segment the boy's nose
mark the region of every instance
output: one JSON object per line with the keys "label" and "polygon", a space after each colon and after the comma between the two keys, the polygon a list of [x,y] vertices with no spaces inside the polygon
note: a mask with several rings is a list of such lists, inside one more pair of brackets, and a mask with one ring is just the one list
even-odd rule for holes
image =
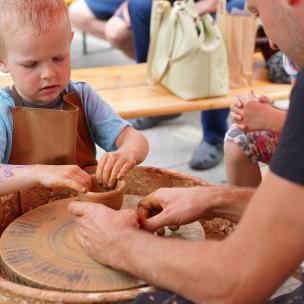
{"label": "boy's nose", "polygon": [[55,74],[54,70],[49,66],[44,66],[41,72],[41,79],[48,79],[52,78]]}

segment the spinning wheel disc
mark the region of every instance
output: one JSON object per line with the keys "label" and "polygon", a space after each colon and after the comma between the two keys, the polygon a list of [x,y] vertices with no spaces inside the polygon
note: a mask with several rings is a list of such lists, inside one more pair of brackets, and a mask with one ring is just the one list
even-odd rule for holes
{"label": "spinning wheel disc", "polygon": [[[78,292],[98,292],[123,290],[140,287],[146,285],[146,283],[130,275],[103,265],[90,258],[83,250],[76,241],[74,234],[75,225],[73,220],[74,216],[67,211],[67,205],[76,198],[71,198],[52,202],[34,209],[18,218],[4,231],[0,241],[0,250],[2,267],[11,280],[26,285],[42,288]],[[137,203],[140,197],[129,195],[125,195],[124,205],[129,207]],[[198,225],[193,228],[192,224],[184,227],[190,226],[190,234],[197,234],[195,238],[201,238],[202,232],[199,223],[194,223]]]}

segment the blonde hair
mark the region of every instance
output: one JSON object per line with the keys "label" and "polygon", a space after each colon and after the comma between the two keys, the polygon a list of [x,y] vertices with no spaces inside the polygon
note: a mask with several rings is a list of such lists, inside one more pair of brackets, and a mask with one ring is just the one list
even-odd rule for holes
{"label": "blonde hair", "polygon": [[67,6],[64,0],[0,0],[0,56],[4,54],[5,50],[5,35],[13,33],[22,28],[29,28],[33,29],[34,33],[38,35],[48,32],[55,28],[60,28],[63,26],[67,26],[71,29]]}

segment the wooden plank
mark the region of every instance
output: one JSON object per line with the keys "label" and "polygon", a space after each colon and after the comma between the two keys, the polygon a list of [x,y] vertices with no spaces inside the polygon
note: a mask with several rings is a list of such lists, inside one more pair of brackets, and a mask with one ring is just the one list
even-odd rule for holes
{"label": "wooden plank", "polygon": [[[240,93],[247,94],[250,88],[232,89],[227,96],[202,99],[191,101],[186,101],[177,97],[169,92],[164,88],[160,86],[155,87],[141,86],[142,87],[130,88],[120,88],[113,90],[104,90],[100,93],[105,100],[109,101],[112,106],[122,117],[129,118],[141,116],[154,116],[168,114],[173,114],[182,112],[186,112],[225,108],[229,107],[236,95]],[[261,94],[265,94],[274,100],[288,97],[290,89],[284,85],[270,85],[266,86],[260,86],[252,87],[257,95]]]}
{"label": "wooden plank", "polygon": [[[72,80],[77,81],[83,81],[89,83],[123,118],[131,118],[141,116],[152,116],[213,109],[217,109],[229,107],[236,95],[240,93],[247,94],[252,88],[258,96],[260,94],[266,94],[273,100],[289,97],[290,85],[269,83],[266,78],[266,71],[263,67],[260,60],[257,60],[254,69],[254,78],[251,87],[231,89],[227,96],[201,99],[193,101],[186,101],[177,97],[160,85],[153,86],[149,86],[146,82],[145,76],[146,72],[146,64],[139,64],[119,66],[97,67],[93,68],[77,69],[72,71]],[[9,76],[0,76],[0,88],[11,84],[12,82]]]}

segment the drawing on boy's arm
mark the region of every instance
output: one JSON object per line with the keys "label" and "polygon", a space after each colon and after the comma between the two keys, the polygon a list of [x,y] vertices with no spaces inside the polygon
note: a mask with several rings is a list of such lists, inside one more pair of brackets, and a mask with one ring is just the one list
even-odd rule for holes
{"label": "drawing on boy's arm", "polygon": [[32,165],[5,165],[1,164],[0,167],[2,170],[2,172],[0,174],[0,182],[2,182],[4,177],[10,177],[14,175],[14,172],[11,170],[22,168],[29,167]]}

